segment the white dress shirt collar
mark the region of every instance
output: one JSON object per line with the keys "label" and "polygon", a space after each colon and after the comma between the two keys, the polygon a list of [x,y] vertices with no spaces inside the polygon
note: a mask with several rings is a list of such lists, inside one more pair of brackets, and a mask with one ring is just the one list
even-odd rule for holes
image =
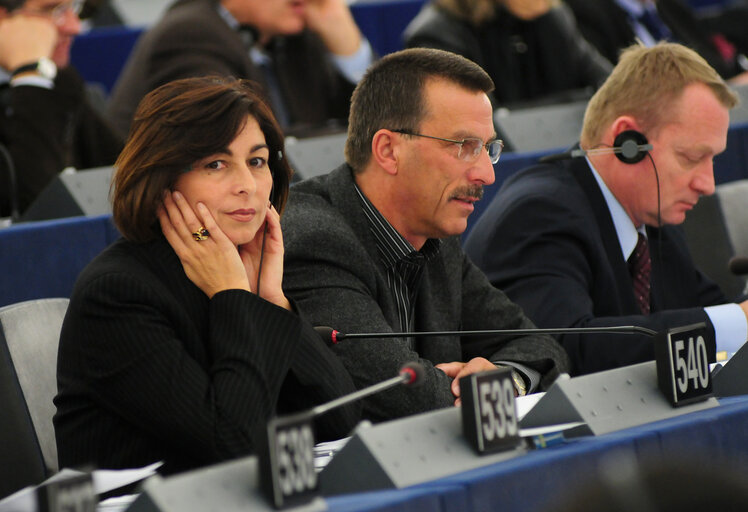
{"label": "white dress shirt collar", "polygon": [[646,232],[643,225],[638,229],[633,223],[621,204],[610,190],[589,159],[585,158],[600,188],[605,200],[612,218],[618,239],[621,247],[623,257],[626,262],[634,250],[638,241],[638,233],[640,232],[646,236]]}

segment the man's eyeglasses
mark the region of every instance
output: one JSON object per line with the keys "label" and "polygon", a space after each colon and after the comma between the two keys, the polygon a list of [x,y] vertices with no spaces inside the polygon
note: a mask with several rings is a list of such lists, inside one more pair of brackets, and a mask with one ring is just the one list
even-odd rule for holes
{"label": "man's eyeglasses", "polygon": [[466,138],[462,140],[457,140],[438,137],[411,132],[406,130],[398,129],[393,131],[400,134],[428,138],[453,143],[459,146],[458,158],[467,161],[475,160],[480,154],[481,150],[485,147],[487,151],[492,164],[496,164],[499,160],[505,143],[499,139],[495,139],[485,143],[479,138]]}
{"label": "man's eyeglasses", "polygon": [[67,14],[72,13],[78,18],[86,1],[84,0],[71,0],[55,5],[51,5],[36,9],[22,8],[21,11],[26,13],[49,17],[54,23],[59,24],[63,23]]}

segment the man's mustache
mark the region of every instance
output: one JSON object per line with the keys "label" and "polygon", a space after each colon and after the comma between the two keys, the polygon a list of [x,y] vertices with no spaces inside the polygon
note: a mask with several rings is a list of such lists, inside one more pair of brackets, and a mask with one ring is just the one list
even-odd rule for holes
{"label": "man's mustache", "polygon": [[469,197],[478,200],[482,199],[484,192],[483,185],[470,185],[456,189],[453,193],[451,197],[452,199]]}

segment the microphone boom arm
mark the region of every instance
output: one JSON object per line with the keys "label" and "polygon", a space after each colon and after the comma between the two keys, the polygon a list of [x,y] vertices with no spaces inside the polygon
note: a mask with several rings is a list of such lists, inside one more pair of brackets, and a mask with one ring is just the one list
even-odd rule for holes
{"label": "microphone boom arm", "polygon": [[311,409],[312,416],[317,416],[337,407],[350,403],[387,389],[401,383],[406,383],[411,377],[407,374],[401,374],[374,385],[364,388],[348,395],[343,396],[326,403],[318,405]]}
{"label": "microphone boom arm", "polygon": [[452,336],[456,334],[463,336],[483,336],[506,335],[551,334],[587,334],[592,332],[618,334],[644,334],[652,337],[656,335],[658,331],[639,326],[610,326],[612,327],[588,328],[545,328],[522,329],[483,330],[461,331],[457,333],[453,331],[396,332],[378,333],[361,333],[347,334],[333,330],[333,339],[334,343],[347,338],[380,338],[403,337],[436,336]]}

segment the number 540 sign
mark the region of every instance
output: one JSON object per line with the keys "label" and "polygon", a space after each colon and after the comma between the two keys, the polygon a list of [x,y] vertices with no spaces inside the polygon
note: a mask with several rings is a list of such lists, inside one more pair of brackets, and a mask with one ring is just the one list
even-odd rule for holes
{"label": "number 540 sign", "polygon": [[700,401],[712,396],[712,387],[710,369],[709,364],[716,361],[716,346],[712,332],[704,323],[701,323],[669,330],[655,340],[655,348],[658,382],[660,388],[672,405],[677,406]]}

